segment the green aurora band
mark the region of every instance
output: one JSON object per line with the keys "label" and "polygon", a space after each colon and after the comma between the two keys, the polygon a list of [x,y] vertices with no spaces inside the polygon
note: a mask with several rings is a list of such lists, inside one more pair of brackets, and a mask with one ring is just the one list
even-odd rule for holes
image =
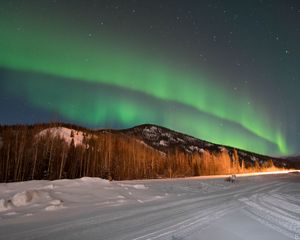
{"label": "green aurora band", "polygon": [[[126,127],[149,122],[159,124],[164,123],[167,127],[191,134],[213,142],[219,142],[230,143],[230,145],[263,153],[277,150],[273,144],[243,129],[237,130],[239,126],[231,122],[224,123],[223,119],[219,119],[192,109],[187,109],[186,105],[175,104],[176,111],[170,109],[170,102],[161,101],[150,96],[137,94],[133,91],[129,91],[125,89],[110,87],[92,83],[74,82],[73,80],[59,79],[43,75],[29,74],[14,72],[7,72],[7,78],[11,80],[6,87],[6,91],[29,99],[30,103],[39,108],[62,114],[69,119],[74,119],[79,122],[84,124],[88,123],[95,126],[106,121],[106,126],[110,127],[114,120],[125,124]],[[20,82],[21,77],[27,81]],[[34,95],[34,99],[29,97]],[[190,124],[181,124],[186,122]],[[224,126],[219,125],[222,122]],[[43,81],[39,80],[43,77]]]}
{"label": "green aurora band", "polygon": [[[62,35],[61,30],[55,30],[50,26],[41,32],[41,28],[36,27],[28,28],[24,31],[18,31],[14,21],[6,17],[0,17],[0,29],[1,33],[0,44],[0,67],[8,69],[50,75],[82,82],[105,84],[154,98],[161,102],[174,102],[211,116],[237,125],[236,130],[232,129],[226,131],[222,131],[218,134],[212,130],[216,127],[209,121],[204,121],[187,115],[165,116],[161,121],[165,126],[170,127],[176,125],[176,130],[182,130],[198,137],[219,143],[238,147],[262,153],[270,153],[268,147],[271,143],[277,146],[278,153],[285,154],[290,152],[286,145],[286,141],[280,128],[276,128],[264,109],[247,103],[252,100],[244,96],[239,98],[223,86],[196,72],[184,71],[166,64],[164,60],[146,55],[136,49],[129,48],[119,44],[108,38],[89,39],[70,34]],[[103,102],[99,103],[95,102],[90,111],[86,110],[83,118],[82,110],[88,106],[82,106],[80,99],[72,103],[72,107],[61,98],[58,103],[52,95],[51,101],[55,103],[50,107],[69,119],[79,120],[85,123],[103,123],[109,115],[107,108],[103,108]],[[110,104],[111,114],[121,122],[128,124],[134,124],[138,122],[137,112],[147,112],[142,120],[150,123],[152,112],[130,101],[123,98],[121,103],[117,96]],[[33,90],[27,96],[34,105],[44,109],[50,109],[46,101],[40,101],[45,97]],[[31,81],[20,78],[27,90],[34,89]],[[54,87],[48,89],[46,82],[40,79],[40,84],[45,84],[45,89],[52,93],[56,92]],[[181,124],[168,124],[173,121],[169,116],[176,117]],[[243,131],[248,131],[255,136],[249,139]],[[178,125],[188,125],[183,128]]]}

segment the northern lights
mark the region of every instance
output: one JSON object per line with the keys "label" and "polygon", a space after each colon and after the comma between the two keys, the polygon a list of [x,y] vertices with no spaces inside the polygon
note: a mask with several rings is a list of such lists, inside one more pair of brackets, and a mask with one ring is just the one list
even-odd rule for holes
{"label": "northern lights", "polygon": [[[89,20],[76,26],[76,31],[68,21],[59,23],[51,17],[61,14],[49,12],[42,18],[43,24],[38,23],[39,14],[31,12],[30,7],[49,5],[49,0],[39,3],[33,1],[20,12],[8,4],[0,16],[0,28],[1,32],[0,45],[0,65],[2,69],[1,88],[7,94],[24,99],[33,107],[51,113],[58,113],[64,119],[95,127],[129,127],[144,123],[154,123],[178,130],[206,140],[266,154],[280,155],[294,153],[293,147],[288,146],[286,131],[280,120],[276,119],[266,104],[245,88],[237,93],[228,86],[229,76],[212,72],[203,67],[185,67],[183,60],[172,60],[172,54],[151,52],[146,43],[136,44],[137,40],[131,37],[125,38],[112,27],[107,30],[94,33],[94,27],[89,26]],[[70,12],[69,20],[73,16]],[[21,4],[18,0],[15,5]]]}

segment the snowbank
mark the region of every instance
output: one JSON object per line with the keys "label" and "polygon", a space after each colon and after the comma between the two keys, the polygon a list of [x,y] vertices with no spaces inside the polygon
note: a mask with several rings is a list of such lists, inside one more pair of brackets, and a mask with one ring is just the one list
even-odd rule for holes
{"label": "snowbank", "polygon": [[[46,209],[52,206],[57,206],[62,207],[63,203],[61,200],[53,198],[50,193],[51,193],[50,188],[49,189],[47,185],[45,190],[37,189],[33,189],[25,190],[20,192],[16,192],[12,195],[7,197],[1,198],[0,199],[0,212],[12,211],[16,211],[18,210],[22,211],[27,208],[25,207],[31,208],[43,206]],[[7,184],[11,186],[14,184]]]}
{"label": "snowbank", "polygon": [[63,209],[78,208],[86,206],[107,207],[112,207],[127,204],[131,202],[136,202],[141,203],[158,199],[157,194],[146,190],[150,189],[144,184],[131,184],[131,182],[111,182],[100,178],[82,177],[84,178],[69,180],[71,179],[66,179],[50,181],[34,181],[0,184],[0,219],[9,217],[10,218],[20,216],[33,216],[41,212],[57,211]]}

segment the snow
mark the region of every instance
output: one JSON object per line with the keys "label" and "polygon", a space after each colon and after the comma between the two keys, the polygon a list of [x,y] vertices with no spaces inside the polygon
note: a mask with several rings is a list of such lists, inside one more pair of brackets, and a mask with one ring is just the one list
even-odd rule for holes
{"label": "snow", "polygon": [[168,146],[168,142],[164,140],[160,140],[159,145],[164,146]]}
{"label": "snow", "polygon": [[190,151],[191,150],[193,152],[203,152],[204,151],[201,147],[201,149],[197,146],[192,146],[194,145],[188,147]]}
{"label": "snow", "polygon": [[137,189],[141,189],[145,190],[149,188],[147,187],[143,184],[130,185],[126,184],[121,184],[120,182],[119,186],[125,187],[125,189],[128,189],[130,187]]}
{"label": "snow", "polygon": [[159,137],[161,133],[160,134],[160,129],[155,126],[151,126],[150,128],[145,128],[143,129],[143,133],[142,133],[145,138],[152,141],[154,140],[158,140]]}
{"label": "snow", "polygon": [[9,211],[14,212],[19,216],[26,215],[30,211],[31,216],[37,214],[41,211],[52,211],[64,208],[73,208],[87,204],[91,204],[96,206],[105,205],[111,206],[117,203],[124,203],[132,201],[135,197],[137,201],[151,201],[156,197],[140,192],[148,189],[148,187],[143,184],[137,184],[112,182],[98,178],[84,177],[80,179],[71,180],[67,179],[51,181],[33,181],[13,183],[4,184],[0,184],[0,218],[7,215]]}
{"label": "snow", "polygon": [[182,139],[177,137],[176,140],[176,141],[180,143],[184,143],[186,142]]}
{"label": "snow", "polygon": [[205,147],[210,148],[208,147],[213,147],[215,145],[211,143],[205,143]]}
{"label": "snow", "polygon": [[[36,190],[28,190],[30,191],[25,191],[18,193],[15,194],[9,201],[16,207],[24,206],[28,205],[37,200],[38,200],[44,195],[43,192]],[[45,195],[47,195],[46,192]]]}
{"label": "snow", "polygon": [[[49,186],[45,186],[43,191],[43,188],[30,188],[23,191],[11,190],[5,190],[4,193],[11,193],[9,194],[4,194],[4,196],[1,196],[0,201],[0,213],[3,212],[10,211],[8,210],[15,211],[21,209],[25,209],[25,214],[29,208],[33,209],[37,208],[37,210],[40,210],[41,206],[44,206],[45,210],[47,207],[56,206],[62,206],[62,201],[57,199],[56,199],[50,195],[50,191],[48,190],[52,189],[47,187]],[[28,208],[23,208],[27,206]],[[18,213],[14,214],[15,215]]]}
{"label": "snow", "polygon": [[190,142],[196,142],[199,140],[195,138],[190,136],[185,136],[185,139]]}
{"label": "snow", "polygon": [[[76,131],[76,130],[64,127],[54,127],[52,128],[48,128],[44,130],[39,133],[39,136],[44,136],[48,133],[49,133],[53,136],[57,136],[62,138],[69,144],[71,143],[72,139],[74,140],[74,144],[75,146],[83,144],[84,134],[82,131]],[[72,137],[71,138],[72,133],[72,131],[74,136]]]}
{"label": "snow", "polygon": [[[52,204],[54,205],[47,206],[45,209],[45,211],[53,211],[58,210],[63,208],[64,207],[60,204],[56,205],[58,204]],[[31,215],[32,217],[32,214]]]}
{"label": "snow", "polygon": [[204,153],[205,151],[202,147],[199,151],[200,153]]}
{"label": "snow", "polygon": [[5,211],[6,211],[12,208],[12,205],[9,203],[4,200],[6,199],[0,199],[0,212]]}
{"label": "snow", "polygon": [[165,132],[160,135],[169,139],[172,138],[172,134],[168,132]]}
{"label": "snow", "polygon": [[141,180],[125,181],[109,181],[98,178],[85,177],[80,179],[47,181],[32,181],[0,184],[0,239],[133,239],[137,240],[154,239],[173,239],[187,240],[210,239],[265,239],[280,240],[300,238],[300,172],[289,173],[289,171],[273,173],[238,175],[236,183],[230,183],[223,180],[228,176],[218,176],[172,179]]}

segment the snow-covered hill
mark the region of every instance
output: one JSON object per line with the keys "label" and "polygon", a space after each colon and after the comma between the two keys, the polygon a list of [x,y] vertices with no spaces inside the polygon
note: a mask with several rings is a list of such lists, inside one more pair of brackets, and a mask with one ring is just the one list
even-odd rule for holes
{"label": "snow-covered hill", "polygon": [[262,155],[254,153],[240,149],[236,149],[233,147],[216,144],[203,140],[178,132],[159,126],[149,124],[145,124],[129,129],[124,130],[120,130],[120,132],[134,136],[147,144],[152,147],[158,150],[166,153],[175,149],[175,148],[180,149],[188,154],[197,152],[202,153],[205,151],[212,153],[217,153],[226,150],[232,157],[234,149],[236,150],[239,158],[244,160],[246,164],[252,165],[256,161],[262,164],[267,161],[271,158],[276,166],[281,167],[288,167],[288,161],[285,159],[276,158]]}
{"label": "snow-covered hill", "polygon": [[76,130],[71,128],[63,127],[50,127],[52,128],[47,128],[41,131],[38,135],[39,136],[44,136],[48,134],[62,138],[69,144],[70,144],[73,139],[74,143],[75,146],[83,144],[83,141],[85,133],[81,131]]}
{"label": "snow-covered hill", "polygon": [[[208,175],[262,171],[273,171],[278,167],[289,167],[287,159],[268,157],[227,146],[215,144],[162,127],[150,124],[137,126],[131,129],[117,130],[94,130],[68,124],[55,124],[40,124],[29,126],[24,125],[16,126],[0,126],[0,136],[2,140],[0,146],[0,157],[2,161],[0,168],[0,181],[5,182],[38,179],[45,179],[77,178],[89,176],[118,180],[173,177]],[[75,149],[70,143],[74,143]]]}
{"label": "snow-covered hill", "polygon": [[[212,143],[178,132],[160,126],[149,124],[145,124],[128,129],[120,130],[112,130],[108,129],[100,130],[89,130],[88,132],[84,130],[79,130],[71,127],[65,126],[54,127],[46,128],[37,135],[44,136],[49,133],[53,136],[58,136],[64,139],[69,145],[73,138],[75,146],[82,144],[84,137],[89,137],[90,131],[95,134],[112,132],[116,134],[124,134],[132,136],[144,144],[163,153],[166,153],[175,149],[175,148],[180,149],[188,154],[197,152],[202,153],[205,151],[212,153],[213,152],[220,152],[226,149],[232,157],[234,149],[235,148]],[[271,157],[258,154],[246,151],[240,149],[236,149],[239,158],[244,160],[246,164],[252,165],[256,161],[262,164],[268,161]],[[272,157],[274,164],[279,167],[288,167],[289,161],[285,159],[276,158]]]}

